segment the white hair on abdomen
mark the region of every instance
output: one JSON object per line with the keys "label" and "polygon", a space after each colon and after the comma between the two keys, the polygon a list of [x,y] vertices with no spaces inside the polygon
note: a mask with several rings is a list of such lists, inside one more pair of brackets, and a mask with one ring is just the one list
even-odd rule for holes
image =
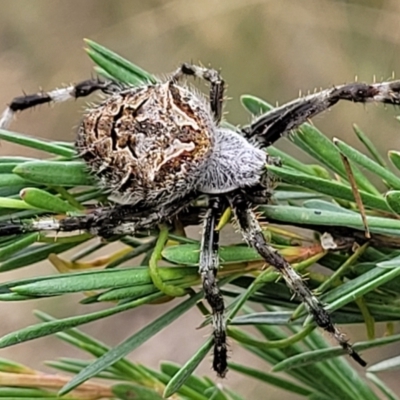
{"label": "white hair on abdomen", "polygon": [[249,143],[246,139],[239,134],[229,129],[220,128],[215,131],[213,150],[203,168],[197,187],[200,192],[210,194],[219,194],[229,192],[238,188],[243,187],[256,185],[260,180],[261,175],[266,163],[266,153],[262,150]]}

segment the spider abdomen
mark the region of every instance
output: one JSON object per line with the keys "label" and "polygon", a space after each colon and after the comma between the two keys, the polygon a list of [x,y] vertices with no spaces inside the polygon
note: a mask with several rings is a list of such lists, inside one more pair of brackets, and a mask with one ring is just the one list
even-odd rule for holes
{"label": "spider abdomen", "polygon": [[266,152],[254,146],[238,133],[232,130],[224,128],[219,128],[215,133],[213,150],[209,157],[198,182],[198,190],[203,193],[212,194],[219,194],[226,193],[239,188],[251,187],[258,185],[266,174],[265,166],[267,161],[267,156]]}
{"label": "spider abdomen", "polygon": [[76,142],[76,146],[91,171],[99,180],[101,185],[110,191],[117,200],[133,204],[143,201],[149,206],[161,201],[167,203],[185,195],[193,190],[202,166],[210,153],[215,127],[204,99],[198,94],[191,91],[187,88],[170,82],[127,89],[115,94],[93,109],[88,110],[79,128]]}

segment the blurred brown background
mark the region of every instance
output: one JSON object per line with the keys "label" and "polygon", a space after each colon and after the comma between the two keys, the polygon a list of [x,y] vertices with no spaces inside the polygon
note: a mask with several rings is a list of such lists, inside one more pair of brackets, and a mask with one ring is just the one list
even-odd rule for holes
{"label": "blurred brown background", "polygon": [[[149,71],[159,74],[171,71],[182,61],[194,61],[220,68],[229,85],[228,94],[231,99],[226,108],[228,121],[236,124],[249,122],[249,117],[239,104],[239,95],[246,93],[257,95],[273,103],[282,103],[297,97],[300,92],[352,81],[357,74],[359,80],[368,81],[390,77],[393,71],[400,75],[400,2],[379,0],[338,1],[328,0],[219,0],[186,1],[136,0],[35,0],[0,0],[0,104],[4,105],[23,91],[34,92],[40,87],[46,90],[67,83],[80,81],[90,76],[93,65],[82,49],[82,38],[90,38],[121,54]],[[372,106],[365,107],[341,104],[313,122],[330,136],[336,136],[359,147],[350,127],[356,121],[383,151],[399,148],[399,128],[395,110]],[[185,316],[132,354],[130,359],[156,367],[162,358],[182,363],[198,348],[209,330],[194,330],[201,321],[200,315],[194,312]],[[54,108],[42,107],[34,112],[27,112],[13,124],[12,130],[55,139],[72,140],[84,102],[71,102]],[[161,311],[146,307],[85,327],[87,331],[109,344],[117,343],[142,326]],[[41,340],[1,351],[0,355],[35,366],[42,360],[63,356],[83,356],[52,337]],[[6,304],[0,304],[1,320],[0,335],[35,322],[31,314],[33,303]],[[298,399],[254,381],[247,380],[231,372],[224,383],[232,386],[247,398]],[[39,301],[35,306],[58,317],[92,311],[94,306],[76,307],[74,301]],[[20,271],[1,275],[1,281],[29,275],[53,273],[53,269],[46,262]],[[232,357],[237,361],[244,360],[248,364],[258,362],[232,344]],[[23,154],[21,148],[1,143],[0,155]],[[208,363],[204,362],[198,371],[214,378]],[[395,389],[395,374],[386,374],[383,378]],[[374,359],[384,357],[377,351]],[[359,332],[358,339],[364,338],[364,332]],[[283,139],[279,146],[288,146]],[[392,354],[400,354],[397,347]]]}

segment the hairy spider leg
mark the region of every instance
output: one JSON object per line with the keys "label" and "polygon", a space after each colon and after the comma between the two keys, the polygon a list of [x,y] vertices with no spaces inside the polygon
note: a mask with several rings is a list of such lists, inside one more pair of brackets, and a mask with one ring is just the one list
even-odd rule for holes
{"label": "hairy spider leg", "polygon": [[306,285],[301,277],[279,253],[267,243],[257,219],[248,202],[240,192],[236,192],[235,194],[229,197],[230,204],[240,227],[244,240],[260,254],[268,264],[274,267],[283,277],[287,285],[292,291],[306,306],[318,326],[331,334],[345,351],[358,363],[362,366],[366,366],[366,363],[353,348],[348,342],[344,336],[333,323],[329,314],[325,309],[321,302],[317,299]]}
{"label": "hairy spider leg", "polygon": [[298,127],[316,115],[330,108],[341,100],[351,101],[357,103],[379,102],[387,104],[400,105],[400,80],[380,83],[373,84],[357,83],[351,83],[328,89],[297,99],[272,110],[256,118],[250,125],[243,128],[242,131],[248,139],[254,138],[259,143],[264,146],[268,146],[275,142],[283,135]]}
{"label": "hairy spider leg", "polygon": [[181,211],[193,200],[198,197],[197,193],[191,193],[178,202],[157,208],[147,210],[143,210],[137,206],[120,204],[110,207],[97,207],[89,210],[83,215],[59,217],[45,217],[35,220],[28,220],[0,221],[0,237],[9,235],[43,231],[70,232],[80,230],[104,237],[109,237],[115,235],[131,235],[141,229],[148,229],[154,227],[157,223],[162,222],[173,217]]}
{"label": "hairy spider leg", "polygon": [[[223,297],[218,286],[216,278],[219,264],[218,251],[219,232],[215,230],[216,222],[221,213],[221,199],[215,198],[210,200],[209,207],[205,215],[203,235],[201,243],[199,272],[201,276],[205,297],[212,310],[214,350],[213,361],[213,368],[220,377],[225,377],[227,370],[227,355],[226,328],[224,318],[224,311],[225,309]],[[184,75],[196,77],[206,80],[210,83],[210,93],[209,95],[210,107],[215,119],[216,124],[219,124],[222,118],[222,114],[224,95],[224,81],[218,71],[201,67],[187,63],[183,63],[171,77],[171,84],[178,80]]]}
{"label": "hairy spider leg", "polygon": [[104,82],[99,79],[91,79],[80,82],[76,85],[71,85],[64,88],[60,88],[47,92],[42,91],[35,94],[31,94],[15,97],[1,115],[0,120],[0,129],[7,129],[10,125],[15,114],[20,111],[23,111],[41,104],[63,102],[71,99],[75,99],[81,97],[85,97],[98,90],[100,90],[106,93],[110,93],[110,87],[117,84],[110,82]]}
{"label": "hairy spider leg", "polygon": [[226,331],[224,316],[224,310],[225,310],[223,297],[219,289],[216,279],[219,263],[218,252],[219,232],[215,230],[217,220],[221,214],[221,198],[210,199],[209,207],[206,212],[200,250],[199,272],[201,276],[204,293],[207,301],[212,309],[214,347],[213,362],[213,368],[220,377],[225,377],[227,370],[227,354]]}
{"label": "hairy spider leg", "polygon": [[222,118],[222,113],[224,97],[224,81],[217,70],[204,68],[194,65],[187,63],[183,63],[178,70],[171,76],[171,83],[175,82],[185,75],[189,76],[198,77],[207,81],[210,83],[210,104],[211,110],[214,115],[216,123],[219,124]]}
{"label": "hairy spider leg", "polygon": [[[142,229],[152,229],[156,224],[164,222],[171,219],[182,211],[188,207],[189,203],[198,197],[198,193],[191,193],[176,202],[167,205],[163,205],[159,207],[144,211],[136,212],[124,217],[117,222],[113,221],[111,223],[109,232],[114,235],[118,235],[122,236],[127,235],[131,235]],[[103,231],[101,222],[100,222],[97,234],[101,236],[110,236],[107,231]],[[125,205],[124,207],[134,209],[134,206]]]}

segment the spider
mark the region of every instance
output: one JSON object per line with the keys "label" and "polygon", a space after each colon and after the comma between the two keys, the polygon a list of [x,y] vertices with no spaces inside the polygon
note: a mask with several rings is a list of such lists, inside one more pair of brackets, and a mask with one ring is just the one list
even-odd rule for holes
{"label": "spider", "polygon": [[[268,203],[273,192],[274,178],[265,166],[279,162],[264,150],[268,146],[314,116],[326,110],[341,100],[364,103],[369,102],[400,104],[400,81],[371,84],[352,83],[330,88],[292,101],[259,116],[238,132],[221,125],[224,95],[224,82],[218,71],[185,63],[166,79],[133,87],[125,86],[115,82],[92,79],[64,88],[14,98],[0,117],[0,129],[6,129],[16,113],[44,103],[59,102],[89,95],[98,90],[109,96],[94,108],[88,108],[77,131],[76,149],[101,187],[107,190],[116,203],[112,206],[96,207],[82,215],[66,216],[62,219],[47,217],[35,220],[9,221],[0,225],[0,236],[39,231],[67,231],[84,230],[103,237],[134,234],[140,229],[151,228],[174,217],[187,207],[189,203],[201,195],[208,197],[208,206],[205,216],[200,251],[199,270],[205,297],[212,310],[214,355],[213,368],[219,377],[224,377],[227,371],[227,344],[224,314],[224,301],[217,283],[219,235],[215,225],[227,206],[232,209],[239,228],[245,241],[279,272],[292,292],[304,303],[318,326],[330,333],[347,353],[362,366],[367,365],[335,325],[323,305],[307,286],[302,278],[280,254],[267,243],[253,209],[259,203]],[[209,98],[181,81],[184,77],[199,77],[210,84]]]}

